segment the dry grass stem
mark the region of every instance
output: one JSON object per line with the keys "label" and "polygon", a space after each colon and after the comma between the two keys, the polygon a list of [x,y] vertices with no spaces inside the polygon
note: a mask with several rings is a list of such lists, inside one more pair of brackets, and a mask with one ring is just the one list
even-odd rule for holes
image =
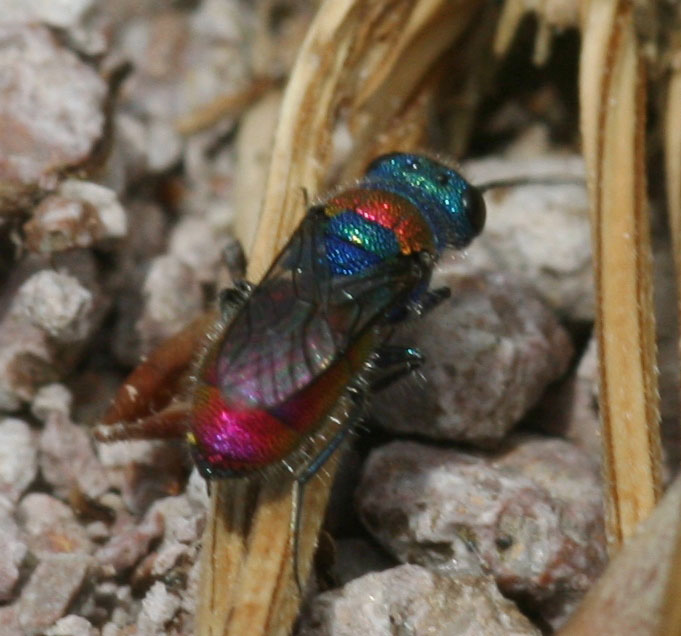
{"label": "dry grass stem", "polygon": [[272,88],[278,81],[274,78],[266,77],[255,78],[244,89],[233,94],[223,95],[218,97],[178,119],[175,123],[176,130],[183,135],[195,134],[212,126],[222,119],[229,116],[236,117],[240,114],[249,106]]}
{"label": "dry grass stem", "polygon": [[494,51],[496,55],[500,57],[506,54],[510,47],[521,21],[526,14],[527,8],[522,0],[505,0],[497,27],[494,44]]}
{"label": "dry grass stem", "polygon": [[[211,496],[211,513],[203,539],[202,560],[202,578],[200,583],[196,633],[200,635],[243,634],[282,636],[289,633],[296,616],[300,600],[292,578],[292,541],[290,529],[292,488],[290,482],[262,484],[254,481],[234,480],[215,483]],[[335,472],[337,457],[332,457],[325,466],[326,476],[315,476],[306,489],[304,514],[299,559],[301,573],[308,574],[330,488],[331,475]]]}
{"label": "dry grass stem", "polygon": [[[681,319],[681,116],[681,68],[673,68],[669,81],[666,106],[665,129],[665,147],[667,199],[670,226],[672,237],[672,248],[675,262],[677,287],[678,315]],[[659,634],[676,634],[681,633],[681,562],[681,521],[676,529],[676,547],[673,551],[662,614],[662,623]],[[676,520],[681,520],[681,505],[677,508]]]}
{"label": "dry grass stem", "polygon": [[583,32],[580,86],[582,136],[592,208],[592,237],[598,306],[596,326],[600,360],[600,403],[603,439],[608,533],[612,546],[619,546],[652,511],[660,494],[660,459],[659,416],[655,353],[654,320],[651,289],[651,254],[645,190],[644,103],[645,79],[633,23],[630,3],[593,0],[588,7]]}
{"label": "dry grass stem", "polygon": [[[678,287],[681,291],[681,116],[681,69],[676,69],[672,72],[668,85],[665,124],[665,167],[667,198],[673,250],[677,275]],[[681,315],[681,305],[678,313]]]}
{"label": "dry grass stem", "polygon": [[[395,0],[380,2],[345,0],[323,4],[304,41],[283,100],[259,226],[250,257],[249,279],[257,282],[305,212],[303,189],[313,197],[320,189],[333,157],[333,135],[341,115],[358,151],[353,156],[356,169],[361,169],[361,155],[372,153],[377,145],[399,143],[401,148],[412,146],[421,138],[422,112],[427,104],[429,85],[423,79],[458,35],[465,30],[479,3],[463,0]],[[202,575],[198,592],[197,633],[201,636],[285,635],[290,632],[300,602],[291,575],[291,483],[273,483],[225,481],[214,484],[202,555]],[[299,570],[307,578],[337,459],[333,457],[307,486],[300,540]],[[387,133],[395,121],[407,122],[409,133],[397,141]]]}
{"label": "dry grass stem", "polygon": [[281,106],[282,95],[280,91],[272,91],[246,112],[240,121],[236,142],[236,154],[237,160],[234,181],[234,204],[235,234],[246,252],[250,254],[259,219],[258,214],[261,208],[264,194],[263,186],[265,182],[272,151],[272,145]]}
{"label": "dry grass stem", "polygon": [[505,0],[499,19],[493,44],[494,52],[499,58],[508,52],[518,29],[523,19],[530,13],[536,15],[537,23],[533,60],[535,65],[543,65],[547,61],[551,51],[551,44],[554,30],[560,31],[577,26],[579,19],[579,10],[585,3],[580,4],[579,0],[554,0],[538,3],[533,0]]}

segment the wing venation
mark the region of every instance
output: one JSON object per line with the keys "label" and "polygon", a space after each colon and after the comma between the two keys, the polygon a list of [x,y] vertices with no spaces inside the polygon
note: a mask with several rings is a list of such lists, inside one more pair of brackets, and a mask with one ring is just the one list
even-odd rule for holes
{"label": "wing venation", "polygon": [[360,274],[351,276],[332,276],[326,258],[323,236],[324,217],[309,215],[229,326],[218,360],[218,378],[220,388],[227,399],[233,403],[270,408],[280,404],[326,370],[361,334],[400,302],[418,285],[423,276],[411,257],[400,256],[381,262]]}

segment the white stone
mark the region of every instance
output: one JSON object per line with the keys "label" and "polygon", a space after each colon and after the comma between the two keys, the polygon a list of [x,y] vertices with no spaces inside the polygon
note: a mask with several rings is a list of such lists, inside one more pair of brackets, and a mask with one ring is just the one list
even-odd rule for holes
{"label": "white stone", "polygon": [[121,205],[115,192],[107,187],[95,183],[72,179],[64,181],[60,186],[59,193],[65,197],[80,200],[91,204],[98,212],[99,218],[105,230],[104,238],[121,238],[127,234],[127,217],[125,211]]}
{"label": "white stone", "polygon": [[12,310],[15,314],[25,317],[30,323],[44,330],[55,340],[66,343],[82,341],[88,336],[93,326],[92,317],[94,300],[92,292],[84,287],[76,278],[68,274],[49,270],[41,270],[32,276],[21,286],[15,298]]}
{"label": "white stone", "polygon": [[142,602],[142,609],[138,618],[138,626],[141,633],[147,634],[162,633],[163,626],[172,619],[180,606],[180,599],[173,594],[169,593],[164,584],[160,582],[156,582],[149,590]]}
{"label": "white stone", "polygon": [[466,251],[467,257],[460,265],[462,270],[481,269],[489,271],[504,271],[534,287],[546,302],[571,320],[592,321],[595,312],[588,203],[582,159],[576,156],[549,156],[530,159],[486,159],[465,164],[463,172],[473,184],[483,184],[492,181],[522,179],[537,183],[510,185],[486,191],[487,219],[484,231]]}
{"label": "white stone", "polygon": [[0,493],[4,494],[12,501],[16,502],[22,493],[35,478],[37,471],[37,446],[29,426],[22,420],[15,418],[6,418],[0,421]]}
{"label": "white stone", "polygon": [[51,412],[58,412],[68,416],[71,410],[72,398],[71,392],[62,384],[56,383],[52,383],[40,387],[33,399],[31,406],[31,412],[40,420],[45,421]]}
{"label": "white stone", "polygon": [[94,4],[94,0],[2,0],[0,22],[43,22],[52,26],[62,28],[72,27],[79,23],[85,14]]}
{"label": "white stone", "polygon": [[87,620],[81,616],[73,615],[68,615],[57,621],[54,626],[46,630],[46,636],[96,636],[97,632],[96,628]]}
{"label": "white stone", "polygon": [[215,280],[217,270],[222,258],[221,250],[226,241],[224,236],[220,237],[207,221],[199,218],[189,217],[182,220],[172,231],[169,244],[169,252],[194,271],[198,279],[207,283]]}

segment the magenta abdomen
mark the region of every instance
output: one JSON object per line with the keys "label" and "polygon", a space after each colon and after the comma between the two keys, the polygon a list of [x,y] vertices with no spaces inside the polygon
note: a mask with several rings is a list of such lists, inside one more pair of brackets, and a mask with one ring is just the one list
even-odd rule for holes
{"label": "magenta abdomen", "polygon": [[203,381],[197,387],[195,394],[190,439],[199,463],[204,472],[226,476],[245,475],[262,471],[292,456],[301,442],[322,424],[325,416],[338,400],[349,382],[365,363],[372,350],[376,334],[367,331],[344,356],[306,386],[276,407],[268,409],[228,403],[219,389],[210,382],[216,377],[211,361],[202,370]]}

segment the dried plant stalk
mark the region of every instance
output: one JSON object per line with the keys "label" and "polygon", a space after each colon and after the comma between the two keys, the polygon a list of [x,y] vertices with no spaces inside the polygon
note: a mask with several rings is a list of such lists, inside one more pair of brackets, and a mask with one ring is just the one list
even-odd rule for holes
{"label": "dried plant stalk", "polygon": [[[257,281],[305,212],[303,187],[310,195],[315,195],[332,158],[332,135],[341,111],[345,113],[348,130],[364,152],[399,118],[417,121],[413,110],[423,94],[425,76],[452,41],[466,28],[479,3],[472,0],[382,0],[336,0],[323,4],[303,44],[284,97],[264,199],[262,215],[250,259],[249,278]],[[290,632],[300,602],[291,575],[291,483],[238,482],[233,480],[213,483],[210,510],[202,550],[202,573],[198,591],[197,634],[231,636],[283,635]],[[307,484],[300,540],[299,569],[303,579],[307,578],[337,459],[333,456],[325,466],[324,474],[317,475]],[[416,140],[419,135],[413,134],[400,141],[402,149]]]}
{"label": "dried plant stalk", "polygon": [[[669,80],[666,106],[665,129],[665,161],[668,211],[676,273],[677,288],[678,315],[681,320],[681,116],[681,69],[674,67]],[[662,613],[662,624],[658,634],[681,634],[681,550],[681,521],[676,532],[676,546],[672,554],[669,576]],[[681,506],[676,511],[676,520],[681,520]]]}
{"label": "dried plant stalk", "polygon": [[620,636],[627,634],[658,636],[668,636],[681,633],[678,621],[679,596],[670,599],[668,582],[678,575],[678,562],[681,533],[681,479],[677,478],[649,519],[643,522],[635,534],[612,560],[606,572],[590,591],[567,625],[559,632],[559,636]]}
{"label": "dried plant stalk", "polygon": [[537,65],[544,65],[550,56],[553,32],[560,32],[566,29],[578,26],[580,8],[589,3],[581,3],[577,0],[553,0],[546,2],[537,2],[533,0],[506,0],[496,28],[496,35],[494,39],[494,53],[500,57],[508,52],[522,20],[529,13],[535,14],[537,25],[533,58],[533,63]]}
{"label": "dried plant stalk", "polygon": [[236,117],[251,104],[271,89],[277,82],[276,78],[266,77],[256,77],[245,87],[241,90],[232,94],[219,96],[202,106],[179,118],[175,123],[175,127],[178,132],[185,135],[193,134],[212,126],[222,119],[229,116]]}
{"label": "dried plant stalk", "polygon": [[645,192],[644,143],[644,70],[639,57],[630,3],[594,0],[588,4],[583,32],[580,85],[581,125],[592,212],[592,233],[598,310],[596,325],[600,362],[600,403],[603,437],[608,535],[613,547],[619,546],[652,511],[660,494],[660,460],[659,413],[655,357],[654,320],[651,289],[651,256]]}
{"label": "dried plant stalk", "polygon": [[494,51],[496,55],[500,57],[508,52],[521,21],[528,10],[523,0],[506,0],[503,5],[503,9],[498,22],[494,45]]}
{"label": "dried plant stalk", "polygon": [[[196,633],[200,635],[232,635],[243,634],[283,636],[290,632],[300,601],[292,576],[291,531],[292,487],[288,481],[262,483],[255,481],[233,480],[215,483],[211,493],[210,515],[203,539]],[[308,574],[338,457],[333,455],[325,466],[325,473],[314,477],[305,490],[303,523],[300,532],[299,566],[301,572]]]}
{"label": "dried plant stalk", "polygon": [[[677,287],[681,292],[681,115],[681,69],[676,69],[672,72],[668,85],[665,124],[665,166],[669,220],[672,237],[672,245],[678,281]],[[679,305],[679,314],[681,317],[681,305]]]}
{"label": "dried plant stalk", "polygon": [[241,118],[236,143],[236,154],[238,158],[234,178],[234,233],[246,252],[250,254],[258,224],[258,213],[262,206],[263,190],[262,185],[266,180],[272,149],[272,144],[281,105],[281,91],[273,91],[258,102]]}

